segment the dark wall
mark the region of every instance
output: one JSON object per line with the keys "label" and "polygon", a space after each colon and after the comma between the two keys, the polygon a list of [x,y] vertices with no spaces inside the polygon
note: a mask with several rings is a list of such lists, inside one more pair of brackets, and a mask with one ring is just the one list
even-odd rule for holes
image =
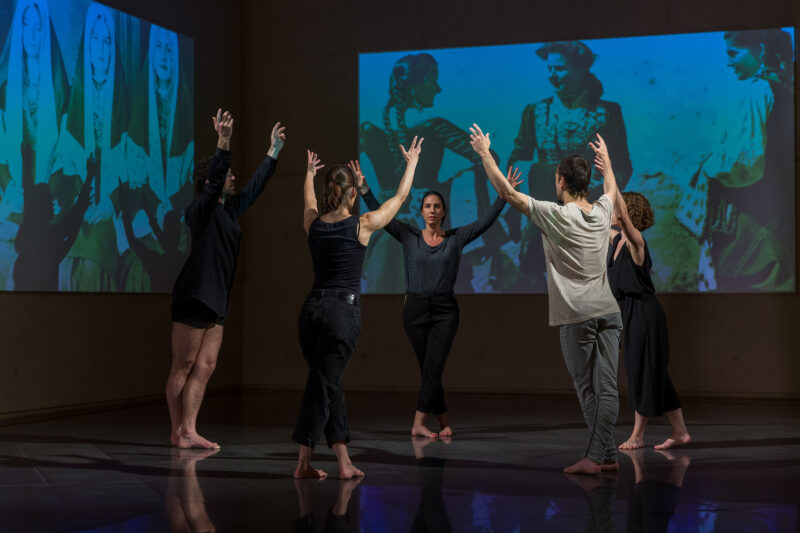
{"label": "dark wall", "polygon": [[[266,148],[265,137],[273,121],[282,120],[289,126],[289,139],[275,178],[259,205],[246,216],[244,275],[244,384],[291,388],[301,387],[306,375],[296,336],[296,315],[313,278],[301,222],[301,191],[306,147],[317,150],[329,164],[357,158],[357,52],[397,50],[772,27],[800,25],[800,3],[793,0],[769,1],[644,2],[629,0],[606,3],[583,1],[552,2],[472,1],[347,2],[271,3],[244,0],[243,8],[245,57],[243,83],[247,124],[245,136],[248,167],[255,166]],[[800,310],[798,295],[756,296],[664,295],[661,299],[668,316],[672,346],[671,371],[678,390],[686,395],[775,397],[800,395],[800,364],[794,334]],[[472,296],[460,296],[461,326],[444,378],[449,389],[483,391],[571,392],[571,384],[560,355],[557,329],[547,327],[547,296]],[[413,389],[418,383],[418,370],[400,321],[403,296],[367,296],[363,303],[363,333],[345,382],[350,389]]]}
{"label": "dark wall", "polygon": [[[0,418],[59,407],[143,397],[162,393],[170,362],[169,295],[46,294],[1,292],[0,297],[0,332],[4,340],[0,362]],[[216,140],[208,119],[219,105],[230,107],[238,116],[242,115],[241,87],[242,57],[242,14],[239,3],[208,0],[174,0],[169,2],[153,0],[108,0],[107,5],[187,35],[195,39],[196,79],[195,88],[196,152],[200,157],[213,151]],[[226,324],[224,345],[211,387],[238,386],[241,382],[242,359],[241,292],[238,287],[232,301],[232,315]],[[245,137],[237,127],[234,142]]]}

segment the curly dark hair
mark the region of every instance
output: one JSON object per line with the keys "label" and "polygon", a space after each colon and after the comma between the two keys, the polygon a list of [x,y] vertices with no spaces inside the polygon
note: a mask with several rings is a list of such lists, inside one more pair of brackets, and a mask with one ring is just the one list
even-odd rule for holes
{"label": "curly dark hair", "polygon": [[635,228],[641,232],[652,226],[655,222],[653,210],[647,198],[641,194],[636,192],[624,192],[622,195],[630,218]]}
{"label": "curly dark hair", "polygon": [[726,31],[723,38],[738,47],[748,48],[756,58],[760,58],[762,63],[762,71],[757,76],[780,83],[786,88],[791,87],[793,76],[793,49],[791,36],[785,31],[777,29]]}
{"label": "curly dark hair", "polygon": [[199,160],[195,165],[193,173],[193,182],[195,190],[198,194],[202,193],[205,183],[208,178],[210,169],[210,164],[213,158],[214,157],[206,157],[206,158]]}

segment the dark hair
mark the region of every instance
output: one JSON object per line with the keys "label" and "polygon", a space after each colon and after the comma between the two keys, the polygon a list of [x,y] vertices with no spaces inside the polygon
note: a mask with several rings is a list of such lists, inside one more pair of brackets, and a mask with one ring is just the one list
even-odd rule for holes
{"label": "dark hair", "polygon": [[536,50],[536,54],[545,61],[550,54],[562,54],[572,66],[588,70],[594,62],[596,57],[588,46],[579,41],[558,41],[545,44]]}
{"label": "dark hair", "polygon": [[622,196],[625,203],[628,214],[635,228],[641,232],[652,226],[655,222],[652,208],[647,198],[641,194],[636,192],[623,192]]}
{"label": "dark hair", "polygon": [[347,165],[335,165],[326,173],[322,201],[322,214],[324,214],[338,210],[348,197],[350,192],[356,185],[356,180],[353,172]]}
{"label": "dark hair", "polygon": [[425,199],[429,196],[434,195],[438,197],[442,205],[443,209],[445,213],[445,216],[443,216],[442,221],[446,217],[447,209],[446,203],[443,195],[436,191],[429,190],[424,193],[420,205],[420,212],[423,208],[425,203]]}
{"label": "dark hair", "polygon": [[214,157],[206,157],[206,158],[199,160],[195,165],[193,173],[193,182],[195,190],[198,194],[202,193],[205,183],[208,178],[210,168],[210,164],[213,158]]}
{"label": "dark hair", "polygon": [[781,29],[766,29],[759,30],[728,31],[724,33],[724,40],[732,42],[735,46],[750,49],[755,56],[760,58],[763,66],[762,71],[757,76],[779,82],[787,87],[791,84],[793,73],[793,50],[791,36]]}
{"label": "dark hair", "polygon": [[578,155],[572,155],[562,160],[557,167],[557,175],[564,178],[567,190],[573,197],[584,197],[588,196],[588,191],[591,175],[591,167],[586,159]]}
{"label": "dark hair", "polygon": [[[409,54],[395,62],[389,80],[389,99],[383,111],[383,119],[384,131],[389,135],[389,145],[397,166],[403,167],[405,161],[396,149],[398,145],[406,145],[406,134],[407,126],[405,120],[405,112],[413,103],[408,89],[409,85],[422,83],[430,72],[438,72],[438,65],[435,59],[428,53]],[[399,130],[392,130],[390,114],[393,109],[395,113],[395,117]]]}

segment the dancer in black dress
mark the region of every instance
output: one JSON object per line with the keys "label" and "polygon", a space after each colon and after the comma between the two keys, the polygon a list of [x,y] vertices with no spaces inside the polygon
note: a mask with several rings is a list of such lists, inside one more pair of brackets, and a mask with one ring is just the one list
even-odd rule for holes
{"label": "dancer in black dress", "polygon": [[[664,449],[688,443],[691,439],[684,422],[680,400],[668,375],[669,348],[666,318],[663,310],[656,297],[651,275],[652,261],[647,244],[641,233],[653,224],[654,216],[648,200],[642,194],[617,191],[612,222],[622,231],[611,230],[607,267],[609,282],[622,314],[623,324],[622,350],[628,378],[630,402],[635,412],[635,422],[632,434],[619,448],[626,450],[644,447],[644,432],[648,419],[667,414],[673,429],[673,435],[655,448]],[[607,149],[596,151],[595,167],[606,176],[613,172]]]}

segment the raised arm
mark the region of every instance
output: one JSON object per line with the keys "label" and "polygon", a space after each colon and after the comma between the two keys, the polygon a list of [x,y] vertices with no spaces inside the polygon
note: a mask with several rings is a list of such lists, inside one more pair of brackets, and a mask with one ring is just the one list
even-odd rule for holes
{"label": "raised arm", "polygon": [[[363,173],[360,168],[359,162],[357,161],[350,161],[348,165],[354,173],[359,191],[367,206],[370,211],[374,211],[380,209],[381,205],[369,188]],[[393,218],[384,228],[392,237],[401,242],[410,229],[407,225]]]}
{"label": "raised arm", "polygon": [[614,185],[614,195],[612,198],[615,212],[619,221],[620,228],[630,246],[631,255],[635,263],[640,266],[644,264],[645,258],[645,241],[640,232],[633,224],[629,216],[622,194],[616,186],[615,177],[607,147],[603,141],[602,137],[598,134],[598,141],[590,144],[595,153],[595,159],[594,163],[595,167],[604,177],[604,187],[611,181]]}
{"label": "raised arm", "polygon": [[267,154],[255,173],[247,184],[241,189],[240,193],[230,199],[236,216],[239,216],[254,203],[264,189],[265,186],[274,173],[277,163],[277,157],[284,145],[286,138],[285,128],[279,122],[274,125],[271,134],[271,144]]}
{"label": "raised arm", "polygon": [[[487,212],[476,221],[468,225],[460,227],[456,229],[456,236],[461,245],[465,246],[480,236],[493,224],[500,214],[507,203],[500,195],[498,198]],[[509,168],[507,179],[512,188],[516,188],[523,181],[519,179],[521,175],[521,170]]]}
{"label": "raised arm", "polygon": [[603,186],[604,194],[608,195],[611,199],[613,203],[617,195],[618,189],[613,170],[611,170],[611,163],[607,146],[603,138],[598,134],[596,134],[597,140],[594,142],[589,142],[590,146],[595,153],[596,157],[600,157],[602,168],[603,178]]}
{"label": "raised arm", "polygon": [[363,244],[367,244],[372,233],[386,226],[395,216],[406,199],[410,191],[419,157],[422,143],[424,139],[419,139],[415,136],[408,151],[401,145],[400,149],[407,165],[395,195],[383,203],[377,210],[368,212],[360,217],[359,241]]}
{"label": "raised arm", "polygon": [[190,207],[187,217],[191,216],[203,219],[215,208],[223,189],[230,164],[230,140],[232,133],[234,120],[228,111],[223,112],[219,109],[215,117],[212,117],[213,126],[218,135],[217,149],[210,165],[208,177],[200,195]]}
{"label": "raised arm", "polygon": [[324,167],[324,163],[319,159],[319,155],[307,149],[307,167],[306,171],[303,191],[304,197],[303,226],[307,234],[311,224],[318,216],[317,203],[314,186],[314,178],[318,170]]}
{"label": "raised arm", "polygon": [[499,168],[491,155],[489,134],[484,134],[477,124],[473,124],[470,130],[471,145],[475,151],[481,158],[485,170],[498,195],[518,210],[527,216],[529,215],[529,196],[515,190],[503,174]]}

